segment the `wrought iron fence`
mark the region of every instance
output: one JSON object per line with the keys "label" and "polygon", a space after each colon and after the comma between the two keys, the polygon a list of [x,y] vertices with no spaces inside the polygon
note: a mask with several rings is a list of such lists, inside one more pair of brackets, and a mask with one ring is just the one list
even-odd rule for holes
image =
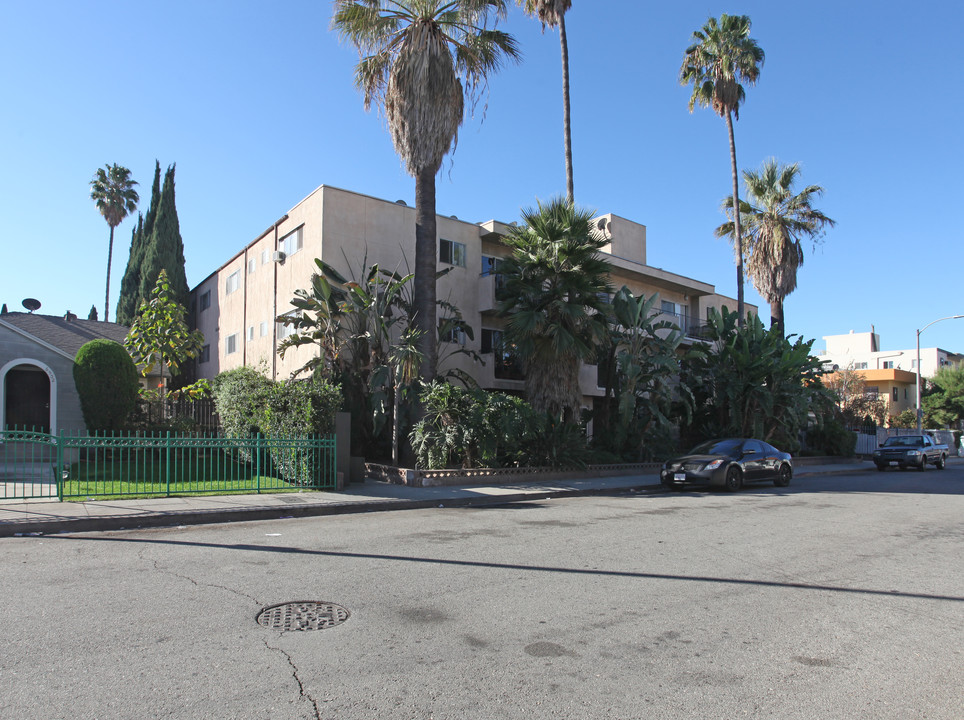
{"label": "wrought iron fence", "polygon": [[331,489],[336,487],[335,436],[275,438],[254,437],[241,439],[172,433],[136,434],[60,434],[56,436],[32,431],[0,430],[0,498],[56,497],[62,499],[244,493]]}

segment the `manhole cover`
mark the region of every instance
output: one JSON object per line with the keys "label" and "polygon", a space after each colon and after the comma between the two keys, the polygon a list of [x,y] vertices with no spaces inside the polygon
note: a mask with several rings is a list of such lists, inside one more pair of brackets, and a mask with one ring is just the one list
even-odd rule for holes
{"label": "manhole cover", "polygon": [[261,626],[287,631],[319,630],[338,625],[346,621],[351,614],[345,609],[337,604],[312,601],[298,601],[278,604],[264,608],[257,616],[257,621]]}

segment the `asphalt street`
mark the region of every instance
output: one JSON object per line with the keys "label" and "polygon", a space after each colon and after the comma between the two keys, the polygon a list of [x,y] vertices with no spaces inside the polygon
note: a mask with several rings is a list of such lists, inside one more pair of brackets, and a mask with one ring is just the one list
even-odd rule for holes
{"label": "asphalt street", "polygon": [[[0,718],[227,718],[240,719],[669,718],[847,718],[959,720],[964,716],[964,465],[922,473],[891,471],[798,478],[788,488],[754,487],[737,494],[695,492],[652,495],[621,493],[479,507],[441,508],[174,528],[0,539],[0,581],[6,613],[0,658]],[[343,623],[322,630],[286,631],[260,626],[255,617],[267,606],[297,601],[337,604],[350,613]]]}

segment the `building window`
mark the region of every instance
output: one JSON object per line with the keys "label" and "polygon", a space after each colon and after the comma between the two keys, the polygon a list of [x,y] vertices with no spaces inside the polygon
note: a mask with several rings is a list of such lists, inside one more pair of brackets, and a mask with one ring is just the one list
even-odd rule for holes
{"label": "building window", "polygon": [[252,258],[248,260],[248,274],[252,274],[255,272],[257,264],[256,263],[256,258]]}
{"label": "building window", "polygon": [[228,355],[235,353],[238,349],[238,334],[236,333],[229,336],[225,339],[225,354]]}
{"label": "building window", "polygon": [[481,334],[481,354],[493,354],[494,377],[498,379],[520,380],[524,379],[521,364],[505,343],[503,332],[499,330],[483,328]]}
{"label": "building window", "polygon": [[228,295],[238,290],[240,283],[240,271],[236,271],[227,277],[225,289],[225,294]]}
{"label": "building window", "polygon": [[879,395],[879,386],[865,386],[864,394],[872,398],[877,398]]}
{"label": "building window", "polygon": [[445,332],[440,333],[440,340],[443,342],[457,344],[463,347],[466,343],[467,335],[463,329],[457,326],[453,326],[448,328]]}
{"label": "building window", "polygon": [[303,246],[302,227],[283,237],[279,242],[279,248],[283,250],[287,256],[292,256],[301,250]]}
{"label": "building window", "polygon": [[905,400],[908,399],[908,389],[906,388],[904,388],[904,398]]}
{"label": "building window", "polygon": [[210,289],[201,294],[200,299],[200,313],[210,308],[211,302],[211,296]]}
{"label": "building window", "polygon": [[864,369],[868,369],[868,364],[869,363],[865,362],[854,363],[854,369],[860,370]]}
{"label": "building window", "polygon": [[268,335],[269,321],[262,321],[259,326],[259,331],[260,337],[264,337]]}
{"label": "building window", "polygon": [[899,389],[895,386],[892,390],[892,401],[897,402],[899,398]]}
{"label": "building window", "polygon": [[439,261],[442,263],[462,267],[466,267],[466,246],[462,243],[440,239],[439,248]]}
{"label": "building window", "polygon": [[261,263],[262,265],[266,264],[270,261],[271,257],[271,253],[269,249],[266,249],[261,252]]}
{"label": "building window", "polygon": [[254,326],[250,326],[248,329],[247,337],[248,341],[252,341],[254,338],[255,329]]}
{"label": "building window", "polygon": [[482,268],[481,277],[495,276],[495,289],[503,289],[505,285],[504,275],[501,274],[501,269],[503,262],[501,258],[482,255]]}
{"label": "building window", "polygon": [[199,354],[198,359],[199,364],[203,364],[209,362],[210,358],[210,345],[206,344],[202,346]]}
{"label": "building window", "polygon": [[883,369],[893,369],[894,367],[894,361],[884,361],[883,364]]}
{"label": "building window", "polygon": [[[279,322],[277,325],[277,338],[280,340],[295,334],[297,332],[297,328],[293,325]],[[301,318],[301,311],[296,310],[285,314],[283,317],[290,318]]]}

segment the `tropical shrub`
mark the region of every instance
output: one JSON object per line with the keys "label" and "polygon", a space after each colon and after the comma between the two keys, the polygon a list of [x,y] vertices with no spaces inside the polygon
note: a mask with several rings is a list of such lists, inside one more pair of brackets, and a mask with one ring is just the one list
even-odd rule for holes
{"label": "tropical shrub", "polygon": [[684,441],[689,444],[711,437],[753,437],[764,440],[790,452],[796,452],[800,446],[798,433],[808,425],[811,412],[820,418],[827,413],[834,397],[821,383],[822,363],[810,353],[813,341],[783,337],[780,328],[765,329],[758,317],[748,316],[744,328],[737,328],[737,315],[724,308],[722,314],[712,309],[707,320],[706,343],[697,345],[681,359],[681,382],[692,390],[695,403],[691,420],[681,428]]}
{"label": "tropical shrub", "polygon": [[99,339],[88,342],[78,350],[73,367],[73,374],[85,422],[89,431],[116,431],[125,427],[132,412],[136,406],[140,386],[136,366],[125,348],[114,341]]}
{"label": "tropical shrub", "polygon": [[418,466],[430,469],[439,469],[456,465],[466,468],[479,467],[552,466],[584,466],[588,452],[583,428],[573,423],[563,423],[553,415],[538,412],[520,398],[477,388],[464,388],[438,380],[426,387],[421,397],[426,415],[414,426],[410,438]]}
{"label": "tropical shrub", "polygon": [[[213,396],[222,429],[226,437],[240,439],[254,437],[260,429],[268,396],[273,382],[256,369],[246,366],[218,374],[213,383]],[[237,455],[244,462],[249,462],[253,459],[249,450],[242,448]]]}
{"label": "tropical shrub", "polygon": [[854,455],[857,437],[854,431],[850,430],[841,418],[831,418],[824,421],[821,425],[810,428],[807,432],[807,443],[810,453],[819,455],[848,457]]}

